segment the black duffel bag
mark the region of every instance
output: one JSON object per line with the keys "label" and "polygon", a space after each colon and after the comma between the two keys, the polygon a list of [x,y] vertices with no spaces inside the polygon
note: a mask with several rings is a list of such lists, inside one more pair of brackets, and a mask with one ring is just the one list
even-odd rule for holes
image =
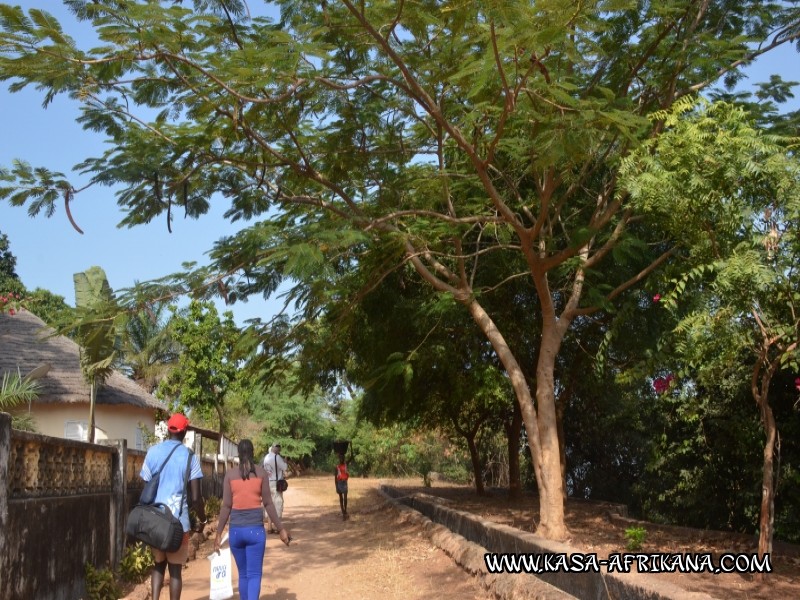
{"label": "black duffel bag", "polygon": [[175,552],[180,548],[183,540],[184,533],[182,524],[172,513],[166,505],[157,504],[153,505],[136,505],[128,516],[126,532],[130,536],[154,548],[167,552]]}
{"label": "black duffel bag", "polygon": [[[182,545],[184,534],[182,523],[179,518],[174,516],[168,506],[161,504],[147,504],[141,503],[136,505],[128,515],[126,530],[126,534],[152,547],[169,553],[177,551]],[[193,452],[189,451],[185,473],[183,490],[181,495],[179,517],[182,513],[183,505],[188,485]],[[152,479],[157,479],[175,449],[174,447]],[[154,485],[150,485],[152,499],[156,496],[158,482]],[[147,496],[148,486],[141,496]]]}

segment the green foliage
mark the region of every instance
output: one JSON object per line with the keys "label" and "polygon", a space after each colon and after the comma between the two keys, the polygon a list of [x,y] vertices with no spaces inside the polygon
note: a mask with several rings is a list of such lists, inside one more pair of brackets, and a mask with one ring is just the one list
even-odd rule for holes
{"label": "green foliage", "polygon": [[431,473],[434,469],[437,461],[439,448],[435,437],[429,433],[426,435],[418,435],[413,439],[413,443],[409,443],[401,445],[401,452],[405,461],[409,464],[416,474],[422,477],[422,482],[425,487],[431,487]]}
{"label": "green foliage", "polygon": [[0,231],[0,294],[22,294],[25,290],[15,270],[17,259],[11,251],[8,236]]}
{"label": "green foliage", "polygon": [[153,566],[153,562],[152,553],[148,546],[141,542],[137,542],[127,546],[120,561],[119,572],[122,579],[127,582],[139,583],[145,580],[149,575]]}
{"label": "green foliage", "polygon": [[137,427],[141,434],[144,445],[148,448],[154,445],[160,441],[158,437],[154,431],[148,426],[141,421],[137,423]]}
{"label": "green foliage", "polygon": [[225,396],[233,385],[237,374],[235,346],[239,333],[232,319],[231,312],[226,312],[220,320],[214,304],[192,300],[185,314],[180,314],[174,308],[175,316],[171,321],[170,330],[173,340],[181,348],[175,366],[159,385],[159,393],[171,399],[176,410],[192,409],[200,416],[207,420],[218,417],[220,429],[224,429],[223,408]]}
{"label": "green foliage", "polygon": [[[479,408],[497,405],[500,368],[492,354],[502,352],[504,370],[517,382],[518,400],[533,408],[523,382],[537,386],[540,422],[526,422],[527,431],[556,432],[554,398],[574,380],[560,351],[571,332],[579,348],[591,315],[616,310],[649,275],[681,282],[682,270],[726,258],[752,216],[752,197],[792,197],[780,141],[757,135],[743,114],[728,106],[695,111],[690,95],[726,78],[732,84],[754,51],[798,39],[796,6],[752,0],[696,3],[685,0],[568,4],[561,1],[478,3],[416,3],[411,11],[384,0],[337,4],[303,0],[279,0],[280,26],[262,18],[237,17],[234,29],[216,3],[125,2],[124,12],[114,3],[71,2],[77,16],[92,25],[103,44],[83,50],[45,12],[0,4],[0,76],[14,91],[30,85],[43,90],[45,105],[62,93],[81,103],[81,125],[109,139],[104,155],[83,160],[75,170],[89,182],[72,182],[64,174],[18,161],[0,172],[0,199],[48,216],[87,184],[115,185],[125,227],[173,217],[176,206],[193,219],[208,212],[211,197],[228,203],[227,218],[250,222],[238,235],[220,241],[212,253],[213,265],[170,281],[171,291],[217,285],[226,300],[273,293],[283,281],[293,288],[286,299],[307,321],[252,325],[247,341],[258,352],[259,376],[288,368],[299,345],[343,324],[336,317],[320,325],[316,320],[333,299],[343,320],[390,272],[399,274],[398,287],[430,285],[469,312],[491,344],[470,343],[454,361],[440,359],[471,335],[442,312],[446,334],[419,351],[421,328],[400,340],[379,341],[377,357],[357,381],[378,398],[384,383],[390,412],[408,419],[417,407],[394,402],[442,365],[471,376],[460,393],[447,394],[447,376],[431,378],[438,405],[450,409],[469,399],[472,426]],[[228,379],[196,386],[187,379],[167,392],[189,405],[220,408]],[[336,357],[322,378],[362,368],[343,350],[349,340],[323,335]],[[558,460],[547,464],[551,485],[541,490],[560,502]],[[775,81],[760,93],[775,102],[788,96],[788,86]],[[214,366],[195,364],[187,371],[220,373]],[[417,296],[425,311],[437,311],[435,304]],[[486,398],[467,393],[486,384]],[[370,344],[359,341],[361,356],[369,356]],[[541,374],[530,372],[543,356]]]}
{"label": "green foliage", "polygon": [[633,552],[640,551],[646,541],[647,533],[645,527],[630,527],[625,530],[624,534],[626,541],[626,550]]}
{"label": "green foliage", "polygon": [[115,324],[109,314],[115,307],[114,297],[103,268],[94,266],[85,271],[73,275],[75,289],[76,305],[75,321],[66,327],[81,348],[81,368],[86,379],[92,384],[101,383],[112,372],[112,365],[117,355]]}
{"label": "green foliage", "polygon": [[46,324],[55,329],[61,329],[68,323],[76,319],[75,309],[68,305],[63,296],[58,295],[42,288],[37,288],[32,291],[26,293],[24,304],[25,308],[43,320]]}
{"label": "green foliage", "polygon": [[38,397],[39,391],[39,384],[34,380],[29,380],[23,377],[18,373],[4,373],[0,385],[0,411],[12,413],[12,427],[19,430],[36,432],[36,423],[28,413],[19,413],[13,410],[16,406],[27,405]]}
{"label": "green foliage", "polygon": [[72,309],[66,303],[62,297],[40,288],[29,292],[15,272],[16,258],[11,251],[7,236],[0,231],[0,297],[14,297],[15,302],[0,302],[0,311],[6,311],[13,306],[16,311],[23,307],[42,319],[49,325],[57,329],[70,319]]}
{"label": "green foliage", "polygon": [[[685,254],[691,267],[666,280],[660,307],[667,310],[674,322],[668,345],[678,377],[687,382],[680,388],[660,394],[661,413],[654,418],[665,425],[648,465],[650,485],[657,477],[659,493],[644,492],[642,507],[651,518],[688,521],[694,525],[754,531],[764,476],[779,482],[781,476],[764,460],[765,473],[758,473],[764,450],[759,451],[758,417],[785,400],[771,392],[773,377],[795,372],[800,331],[796,277],[789,276],[800,268],[800,252],[795,235],[800,219],[797,197],[800,190],[800,168],[794,150],[797,140],[766,133],[741,106],[722,103],[693,107],[686,101],[674,111],[653,114],[664,122],[665,130],[656,143],[649,143],[623,161],[622,175],[636,205],[675,232],[685,231]],[[699,214],[696,202],[711,204],[715,209]],[[795,452],[791,445],[780,448],[783,461]],[[703,502],[708,496],[720,499],[712,505]],[[788,414],[788,425],[797,420],[796,414]],[[772,515],[764,514],[761,522],[772,522]],[[713,155],[706,147],[716,144]],[[771,497],[762,506],[772,506]]]}
{"label": "green foliage", "polygon": [[0,314],[6,314],[13,316],[21,311],[22,304],[20,295],[12,292],[7,292],[5,293],[0,293]]}
{"label": "green foliage", "polygon": [[11,251],[8,236],[0,231],[0,280],[11,279],[18,279],[15,269],[17,260]]}
{"label": "green foliage", "polygon": [[[398,423],[379,427],[356,419],[359,401],[346,400],[343,404],[331,439],[351,439],[351,453],[348,458],[352,472],[375,477],[421,477],[423,484],[430,481],[430,474],[435,471],[454,481],[465,483],[470,480],[471,474],[468,455],[462,446],[454,443],[446,436],[438,432],[427,430],[416,430],[407,424]],[[333,457],[332,450],[328,449],[327,456]],[[333,462],[328,470],[333,471]]]}
{"label": "green foliage", "polygon": [[87,596],[87,600],[117,600],[121,595],[121,591],[116,581],[115,576],[112,570],[107,568],[97,569],[90,563],[85,563],[85,581]]}
{"label": "green foliage", "polygon": [[163,302],[145,304],[143,309],[127,317],[122,329],[121,360],[123,367],[138,384],[150,393],[154,391],[177,361],[180,348],[173,338],[170,326],[168,305]]}
{"label": "green foliage", "polygon": [[29,380],[23,377],[19,374],[5,373],[2,378],[2,384],[0,384],[0,409],[5,410],[21,404],[25,404],[35,399],[38,395],[39,388],[38,383],[34,380]]}
{"label": "green foliage", "polygon": [[759,423],[748,394],[747,384],[738,373],[720,374],[715,384],[676,386],[661,394],[650,391],[648,402],[653,403],[649,423],[651,434],[646,467],[634,487],[635,506],[645,519],[656,522],[677,523],[692,527],[751,532],[755,531],[754,507],[759,505],[760,473]]}
{"label": "green foliage", "polygon": [[250,413],[255,420],[262,424],[263,428],[255,442],[263,454],[276,441],[281,443],[283,456],[300,462],[309,467],[312,455],[322,441],[330,436],[332,423],[326,416],[328,406],[327,397],[318,389],[304,391],[298,387],[296,378],[290,373],[265,388],[258,387],[252,391],[246,401]]}
{"label": "green foliage", "polygon": [[740,107],[723,103],[694,105],[688,97],[675,104],[671,111],[657,111],[651,118],[664,122],[665,131],[656,139],[649,141],[623,160],[620,171],[621,183],[630,193],[633,206],[642,214],[658,222],[661,229],[682,240],[682,246],[694,261],[710,262],[713,258],[727,255],[740,240],[743,224],[763,203],[777,200],[796,184],[797,165],[787,150],[790,140],[767,134],[754,125],[749,114]]}
{"label": "green foliage", "polygon": [[211,496],[205,499],[205,512],[209,520],[219,515],[220,510],[221,506],[221,499],[215,496]]}

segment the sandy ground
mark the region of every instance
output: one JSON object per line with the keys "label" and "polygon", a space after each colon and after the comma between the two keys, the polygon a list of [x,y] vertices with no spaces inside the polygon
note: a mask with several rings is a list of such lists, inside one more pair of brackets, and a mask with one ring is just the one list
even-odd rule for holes
{"label": "sandy ground", "polygon": [[[276,535],[268,535],[261,598],[267,600],[398,600],[430,598],[441,600],[471,599],[488,600],[493,597],[480,586],[477,580],[463,571],[443,552],[432,545],[419,527],[400,524],[395,512],[388,508],[379,509],[383,502],[374,479],[351,479],[349,498],[350,520],[342,521],[332,477],[304,477],[292,479],[285,495],[284,521],[294,539],[290,547],[284,546]],[[197,560],[191,561],[184,570],[182,600],[206,600],[209,593],[210,562],[205,558],[213,548],[209,540],[199,549]],[[234,598],[239,598],[237,587],[238,579],[234,564]],[[166,586],[159,600],[169,600]],[[139,594],[150,585],[146,583],[137,588]]]}
{"label": "sandy ground", "polygon": [[[650,573],[648,577],[680,586],[688,592],[698,592],[726,600],[767,600],[800,599],[800,546],[776,541],[771,558],[773,572],[760,578],[750,574],[727,573],[723,574],[701,573]],[[526,492],[520,499],[510,500],[505,490],[493,490],[485,496],[479,498],[472,487],[436,482],[432,488],[423,488],[418,481],[406,480],[387,481],[406,495],[420,492],[447,498],[448,507],[472,513],[494,522],[504,524],[529,532],[534,532],[538,521],[538,499],[534,493]],[[596,554],[601,558],[607,558],[610,554],[627,552],[625,532],[627,525],[612,522],[607,518],[608,504],[569,499],[565,505],[567,523],[571,533],[568,543],[578,550]],[[755,553],[757,549],[757,538],[741,534],[714,532],[678,527],[658,529],[655,525],[641,522],[648,534],[640,552],[647,553],[663,552],[711,554],[718,558],[722,553]]]}
{"label": "sandy ground", "polygon": [[[275,536],[269,536],[261,598],[272,600],[313,600],[317,599],[378,600],[435,598],[439,600],[471,599],[488,600],[493,596],[480,586],[479,580],[460,568],[445,553],[433,546],[419,526],[410,525],[387,506],[378,491],[379,479],[352,479],[350,483],[350,521],[342,522],[331,476],[292,478],[286,497],[284,519],[295,540],[288,548]],[[664,573],[652,576],[694,591],[729,600],[771,600],[775,598],[800,598],[800,548],[783,543],[773,554],[775,571],[761,580],[751,575],[727,574],[723,575]],[[387,482],[408,494],[422,492],[447,498],[448,506],[527,531],[534,531],[538,516],[536,498],[529,493],[517,500],[509,500],[501,490],[478,498],[471,487],[435,483],[433,488],[422,488],[417,480],[391,480]],[[566,509],[572,535],[569,544],[602,557],[612,552],[625,552],[625,526],[608,522],[605,505],[568,501]],[[737,534],[709,539],[702,531],[677,528],[664,531],[649,529],[643,552],[753,552],[755,539]],[[205,558],[213,548],[208,540],[184,571],[184,600],[208,599],[210,564]],[[150,583],[139,586],[126,600],[146,600]],[[159,600],[169,600],[165,588]],[[237,582],[234,563],[234,590]]]}

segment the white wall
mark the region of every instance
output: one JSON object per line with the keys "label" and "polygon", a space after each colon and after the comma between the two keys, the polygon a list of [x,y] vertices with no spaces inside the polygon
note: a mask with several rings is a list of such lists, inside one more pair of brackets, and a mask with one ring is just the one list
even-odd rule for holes
{"label": "white wall", "polygon": [[[139,423],[142,423],[151,434],[155,427],[154,409],[139,408],[128,405],[102,405],[95,406],[96,440],[113,439],[126,439],[129,449],[147,449],[139,429]],[[70,404],[38,403],[34,402],[30,411],[35,421],[38,432],[49,436],[67,438],[68,423],[71,432],[83,431],[85,441],[85,428],[89,418],[89,404]]]}

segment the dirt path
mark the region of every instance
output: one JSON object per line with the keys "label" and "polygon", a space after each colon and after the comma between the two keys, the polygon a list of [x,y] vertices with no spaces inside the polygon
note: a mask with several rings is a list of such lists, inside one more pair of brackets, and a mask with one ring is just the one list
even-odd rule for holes
{"label": "dirt path", "polygon": [[[331,477],[304,477],[291,480],[285,499],[284,520],[294,539],[290,547],[285,547],[275,535],[268,536],[261,598],[267,600],[397,600],[432,598],[439,600],[473,599],[488,600],[492,596],[480,587],[477,581],[458,567],[449,557],[431,543],[418,527],[400,524],[390,508],[377,509],[383,502],[374,479],[352,479],[350,485],[349,503],[350,521],[342,521]],[[205,559],[213,547],[207,542],[199,551],[197,560],[191,561],[184,571],[182,600],[208,600],[210,562]],[[234,599],[239,597],[236,589],[238,581],[234,562]],[[160,599],[169,600],[165,588]]]}

